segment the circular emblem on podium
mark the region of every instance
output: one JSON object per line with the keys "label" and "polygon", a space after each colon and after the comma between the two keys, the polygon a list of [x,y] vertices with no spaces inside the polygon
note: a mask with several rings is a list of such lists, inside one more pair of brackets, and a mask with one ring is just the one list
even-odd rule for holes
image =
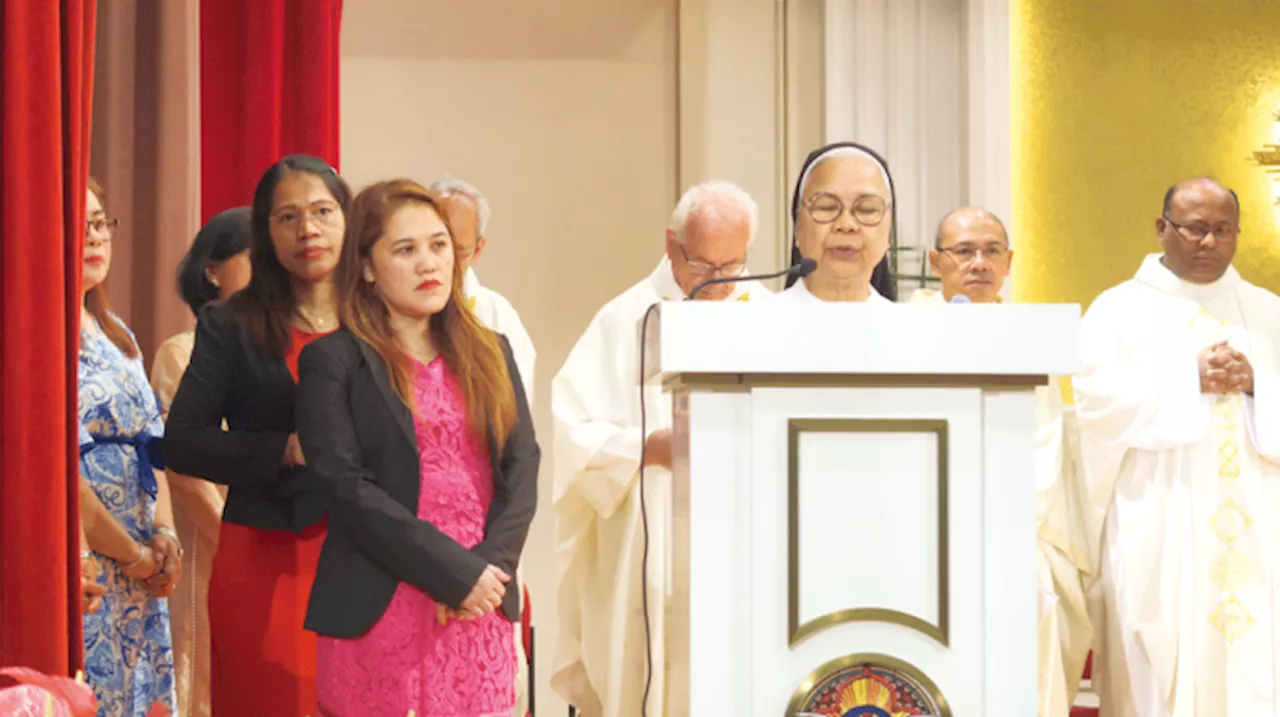
{"label": "circular emblem on podium", "polygon": [[786,717],[950,717],[950,710],[934,684],[914,667],[904,662],[880,655],[859,655],[834,660],[815,671],[798,689],[789,706]]}

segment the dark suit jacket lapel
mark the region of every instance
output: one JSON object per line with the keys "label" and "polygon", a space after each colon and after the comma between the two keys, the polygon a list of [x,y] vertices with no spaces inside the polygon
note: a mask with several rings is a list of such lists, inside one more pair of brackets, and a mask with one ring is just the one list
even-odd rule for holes
{"label": "dark suit jacket lapel", "polygon": [[389,375],[386,365],[381,356],[369,345],[357,337],[356,341],[364,359],[369,368],[379,392],[403,431],[406,438],[414,448],[416,454],[417,446],[417,438],[412,415],[409,409],[394,392],[390,384]]}

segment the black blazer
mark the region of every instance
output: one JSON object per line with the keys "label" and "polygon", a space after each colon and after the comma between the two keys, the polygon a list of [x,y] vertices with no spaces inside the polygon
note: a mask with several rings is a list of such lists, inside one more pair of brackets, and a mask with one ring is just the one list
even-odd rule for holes
{"label": "black blazer", "polygon": [[[290,468],[280,465],[289,435],[294,432],[295,383],[285,362],[258,348],[227,304],[213,304],[200,311],[191,360],[173,400],[166,426],[165,459],[173,471],[230,486],[222,520],[263,529],[280,529],[298,531],[318,521],[327,510],[327,496],[306,467]],[[228,430],[221,428],[225,418]]]}
{"label": "black blazer", "polygon": [[469,550],[417,516],[420,487],[419,455],[412,413],[391,389],[386,364],[371,346],[343,329],[306,346],[299,361],[298,419],[301,448],[318,480],[332,491],[329,528],[319,560],[304,627],[327,637],[354,638],[368,631],[384,613],[400,581],[410,583],[449,607],[459,607],[489,563],[512,575],[501,608],[512,621],[519,619],[519,590],[515,572],[536,506],[540,452],[519,374],[507,338],[500,336],[517,406],[517,422],[498,459],[490,431],[491,461],[495,488],[482,542]]}

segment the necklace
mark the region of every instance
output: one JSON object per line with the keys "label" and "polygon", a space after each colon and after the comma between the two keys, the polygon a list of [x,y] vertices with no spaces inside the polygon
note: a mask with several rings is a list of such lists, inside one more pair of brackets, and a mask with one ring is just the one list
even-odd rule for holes
{"label": "necklace", "polygon": [[295,312],[309,327],[317,332],[323,332],[327,329],[331,319],[323,317],[318,317],[310,315],[300,307],[296,307]]}

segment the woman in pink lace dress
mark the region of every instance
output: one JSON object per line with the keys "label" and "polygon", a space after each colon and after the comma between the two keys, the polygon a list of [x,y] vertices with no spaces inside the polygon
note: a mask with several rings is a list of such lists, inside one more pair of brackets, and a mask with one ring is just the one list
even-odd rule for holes
{"label": "woman in pink lace dress", "polygon": [[518,618],[518,588],[513,579],[535,506],[539,452],[519,376],[506,339],[483,328],[462,300],[462,276],[446,221],[433,196],[416,183],[398,180],[370,186],[354,200],[337,281],[343,329],[310,344],[300,356],[297,419],[302,451],[317,478],[333,493],[329,531],[321,553],[305,626],[317,633],[317,685],[321,715],[336,717],[460,717],[508,717],[513,710],[516,667],[512,620]]}

